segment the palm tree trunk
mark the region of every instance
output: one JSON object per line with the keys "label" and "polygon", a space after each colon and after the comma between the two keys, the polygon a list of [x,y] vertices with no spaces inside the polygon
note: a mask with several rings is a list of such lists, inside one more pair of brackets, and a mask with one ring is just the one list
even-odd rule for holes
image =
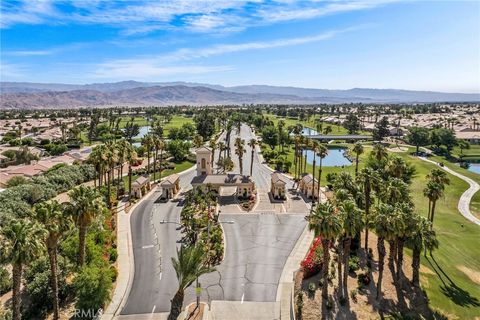
{"label": "palm tree trunk", "polygon": [[169,316],[168,315],[168,320],[177,320],[177,319],[181,312],[184,298],[184,292],[182,288],[179,288],[174,297],[171,301],[171,310]]}
{"label": "palm tree trunk", "polygon": [[369,254],[368,256],[368,251],[369,231],[369,218],[370,198],[370,186],[368,185],[367,184],[368,188],[365,188],[365,253],[368,260]]}
{"label": "palm tree trunk", "polygon": [[428,220],[432,219],[431,218],[430,216],[431,214],[431,201],[429,198],[428,207]]}
{"label": "palm tree trunk", "polygon": [[420,258],[421,250],[418,246],[414,246],[412,254],[412,283],[415,287],[419,287],[419,278]]}
{"label": "palm tree trunk", "polygon": [[403,238],[399,238],[397,242],[397,278],[400,282],[403,281],[403,252],[405,240]]}
{"label": "palm tree trunk", "polygon": [[[343,251],[344,249],[343,256],[344,263],[343,284],[344,288],[343,289],[344,293],[344,297],[348,300],[348,284],[349,264],[350,249],[351,243],[351,239],[352,238],[348,237],[345,239]],[[339,277],[341,276],[340,274]]]}
{"label": "palm tree trunk", "polygon": [[343,282],[342,271],[342,265],[343,263],[342,254],[344,251],[344,242],[343,240],[339,240],[338,247],[338,259],[337,263],[338,275],[338,292],[342,298],[343,294],[343,285],[342,280]]}
{"label": "palm tree trunk", "polygon": [[80,267],[84,265],[85,259],[85,245],[87,229],[85,225],[81,224],[79,228],[79,249],[78,260],[78,264]]}
{"label": "palm tree trunk", "polygon": [[389,243],[389,253],[388,262],[389,268],[391,272],[392,277],[394,280],[396,272],[395,271],[395,264],[396,248],[396,244],[394,240],[390,240]]}
{"label": "palm tree trunk", "polygon": [[432,229],[433,228],[433,224],[434,218],[435,209],[436,201],[432,201],[431,210],[431,220],[430,220],[432,224],[431,225]]}
{"label": "palm tree trunk", "polygon": [[314,153],[313,164],[313,175],[312,186],[312,201],[311,212],[312,212],[314,207],[315,201],[315,172],[316,164],[315,155]]}
{"label": "palm tree trunk", "polygon": [[20,320],[21,318],[21,301],[20,290],[22,274],[22,264],[14,263],[12,267],[12,278],[13,282],[12,295],[12,320]]}
{"label": "palm tree trunk", "polygon": [[355,166],[355,176],[359,175],[358,174],[358,170],[359,158],[359,156],[357,152],[355,163],[356,163]]}
{"label": "palm tree trunk", "polygon": [[[163,178],[162,177],[162,170],[163,154],[163,147],[160,152],[159,170],[159,179]],[[212,165],[213,167],[213,162]]]}
{"label": "palm tree trunk", "polygon": [[50,275],[53,303],[53,318],[54,320],[58,320],[59,318],[59,310],[58,289],[57,268],[56,264],[57,264],[56,250],[56,246],[49,246],[48,249],[48,253],[50,265],[50,269],[51,275]]}
{"label": "palm tree trunk", "polygon": [[153,181],[155,181],[156,174],[156,170],[157,154],[158,154],[156,149],[153,154],[154,159],[153,168]]}
{"label": "palm tree trunk", "polygon": [[323,281],[322,288],[322,295],[324,299],[328,299],[328,279],[329,261],[330,257],[329,250],[329,240],[322,239],[323,255],[323,260],[322,277]]}
{"label": "palm tree trunk", "polygon": [[320,204],[321,196],[321,188],[320,190],[321,185],[322,169],[322,158],[320,157],[319,165],[318,176],[318,201]]}
{"label": "palm tree trunk", "polygon": [[378,256],[379,254],[378,263],[378,275],[377,288],[376,297],[377,301],[380,297],[382,292],[381,286],[382,286],[383,273],[384,267],[384,261],[386,253],[384,239],[383,237],[378,237],[377,244]]}
{"label": "palm tree trunk", "polygon": [[252,148],[251,155],[250,173],[250,176],[254,175],[253,174],[253,170],[254,154],[254,148]]}

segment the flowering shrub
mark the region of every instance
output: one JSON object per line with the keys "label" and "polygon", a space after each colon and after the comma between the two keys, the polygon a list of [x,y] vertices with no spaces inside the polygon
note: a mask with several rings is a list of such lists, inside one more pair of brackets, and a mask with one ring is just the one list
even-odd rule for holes
{"label": "flowering shrub", "polygon": [[322,263],[322,255],[323,253],[321,245],[321,241],[320,237],[314,238],[314,240],[305,258],[301,263],[302,268],[304,273],[304,278],[308,278],[315,275],[320,272]]}

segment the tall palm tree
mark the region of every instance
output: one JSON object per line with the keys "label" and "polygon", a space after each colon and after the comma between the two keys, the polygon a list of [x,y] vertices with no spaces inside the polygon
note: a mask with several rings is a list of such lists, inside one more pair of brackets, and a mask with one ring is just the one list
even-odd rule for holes
{"label": "tall palm tree", "polygon": [[433,168],[429,174],[427,174],[426,178],[433,182],[440,184],[442,187],[443,189],[445,185],[449,185],[450,184],[450,180],[446,172],[440,169],[436,169],[436,167],[434,170]]}
{"label": "tall palm tree", "polygon": [[358,173],[359,156],[364,153],[364,149],[363,145],[358,142],[353,146],[352,151],[356,154],[355,161],[355,175],[359,174]]}
{"label": "tall palm tree", "polygon": [[123,183],[123,167],[127,157],[128,149],[131,146],[129,142],[124,139],[121,140],[117,142],[117,146],[118,160],[119,168],[117,172],[117,199],[119,193],[118,193],[120,189],[120,183]]}
{"label": "tall palm tree", "polygon": [[407,244],[412,250],[412,284],[416,287],[420,287],[419,280],[420,259],[421,251],[424,249],[431,251],[438,247],[438,242],[435,231],[431,227],[431,222],[426,218],[417,214],[415,217],[415,222],[411,236],[407,239]]}
{"label": "tall palm tree", "polygon": [[321,188],[322,169],[322,164],[323,160],[328,154],[328,149],[324,144],[320,143],[318,147],[317,155],[319,158],[318,180],[318,198],[320,202],[321,196],[321,191],[320,186]]}
{"label": "tall palm tree", "polygon": [[175,270],[179,286],[179,287],[175,295],[171,301],[171,310],[167,320],[177,320],[182,308],[185,290],[198,278],[202,275],[213,271],[216,269],[206,266],[206,258],[202,245],[198,244],[194,246],[182,246],[177,252],[178,259],[172,258],[172,263]]}
{"label": "tall palm tree", "polygon": [[235,153],[238,157],[239,163],[240,174],[243,174],[243,156],[245,152],[246,151],[244,147],[245,141],[239,137],[238,136],[235,140]]}
{"label": "tall palm tree", "polygon": [[323,280],[322,291],[322,296],[327,299],[328,295],[328,273],[330,256],[329,247],[331,242],[341,233],[342,229],[341,218],[335,211],[336,211],[334,207],[331,203],[327,202],[328,203],[321,203],[316,207],[314,212],[309,217],[309,229],[314,231],[315,235],[321,237],[323,252],[323,261],[322,276]]}
{"label": "tall palm tree", "polygon": [[[360,233],[363,227],[363,222],[361,210],[356,205],[355,201],[351,200],[348,200],[341,203],[339,210],[341,215],[341,219],[343,226],[343,262],[344,269],[343,276],[343,296],[344,298],[348,299],[348,287],[347,283],[351,241],[353,237]],[[337,276],[341,277],[342,275],[340,274]],[[339,290],[342,290],[340,287]]]}
{"label": "tall palm tree", "polygon": [[150,173],[150,158],[151,152],[153,145],[153,139],[152,135],[148,134],[144,136],[142,140],[142,145],[144,145],[147,151],[147,168],[148,176]]}
{"label": "tall palm tree", "polygon": [[69,192],[70,201],[68,205],[68,210],[70,214],[72,214],[74,220],[79,230],[79,242],[78,265],[83,267],[85,260],[85,244],[88,227],[89,227],[95,218],[101,215],[105,212],[105,204],[99,192],[93,188],[80,185]]}
{"label": "tall palm tree", "polygon": [[44,242],[49,256],[51,285],[53,302],[53,317],[55,320],[59,319],[59,309],[58,286],[57,261],[57,254],[58,244],[60,240],[71,227],[73,222],[71,218],[64,213],[64,208],[56,199],[51,201],[37,204],[34,208],[34,217],[41,225],[45,231]]}
{"label": "tall palm tree", "polygon": [[254,175],[253,174],[253,167],[254,159],[255,149],[258,143],[256,139],[252,138],[248,143],[251,149],[251,155],[250,172],[250,176]]}
{"label": "tall palm tree", "polygon": [[212,151],[211,162],[213,166],[215,155],[215,151],[218,147],[219,149],[219,144],[217,144],[216,139],[213,137],[212,137],[209,142],[209,145]]}
{"label": "tall palm tree", "polygon": [[[313,164],[312,179],[312,202],[311,211],[313,211],[313,208],[315,204],[315,195],[316,197],[315,188],[315,180],[316,162],[316,158],[319,147],[319,143],[316,141],[314,141],[312,140],[310,147],[313,154],[313,161],[312,166]],[[319,201],[320,203],[320,199],[319,197]]]}
{"label": "tall palm tree", "polygon": [[379,203],[374,209],[374,216],[371,222],[373,229],[377,236],[377,249],[379,257],[378,258],[378,275],[376,295],[377,300],[381,297],[382,289],[382,285],[384,266],[384,262],[386,254],[385,245],[385,240],[390,240],[393,236],[390,220],[394,210],[392,206],[384,203]]}
{"label": "tall palm tree", "polygon": [[390,176],[400,179],[406,171],[407,169],[407,165],[404,159],[399,156],[396,155],[391,157],[390,158],[386,166],[386,170]]}
{"label": "tall palm tree", "polygon": [[439,183],[433,181],[429,181],[423,192],[425,197],[427,197],[429,201],[428,217],[432,224],[431,226],[433,227],[433,224],[436,204],[437,200],[444,196],[443,186]]}
{"label": "tall palm tree", "polygon": [[368,247],[369,225],[369,215],[370,207],[372,203],[371,199],[372,185],[379,184],[381,179],[376,171],[369,167],[366,167],[361,170],[359,176],[358,174],[357,179],[361,184],[363,191],[364,196],[365,214],[365,251],[368,255]]}
{"label": "tall palm tree", "polygon": [[108,176],[107,183],[107,193],[108,197],[107,202],[108,207],[110,208],[111,204],[111,185],[113,181],[114,175],[114,169],[117,164],[119,159],[118,155],[118,151],[116,142],[112,141],[106,141],[105,145],[107,149],[107,165],[108,169],[107,178]]}
{"label": "tall palm tree", "polygon": [[128,164],[128,193],[129,197],[131,193],[132,177],[132,165],[134,165],[136,163],[137,159],[137,154],[134,147],[133,146],[129,144],[129,146],[127,149],[126,155],[126,159]]}
{"label": "tall palm tree", "polygon": [[379,162],[381,162],[387,159],[388,157],[388,153],[386,149],[382,144],[378,143],[376,144],[375,144],[371,153],[376,161]]}
{"label": "tall palm tree", "polygon": [[396,231],[397,235],[396,238],[397,260],[397,273],[396,277],[399,282],[403,283],[404,278],[403,267],[403,254],[405,242],[411,235],[412,231],[415,227],[416,222],[415,217],[413,210],[413,205],[407,202],[403,202],[396,205],[396,208],[398,220],[396,226]]}
{"label": "tall palm tree", "polygon": [[[157,137],[156,137],[154,141],[155,153],[155,164],[158,160],[159,162],[159,179],[161,179],[162,175],[162,167],[163,157],[163,153],[165,149],[165,143],[161,138]],[[155,181],[156,168],[154,168],[154,179]],[[159,154],[160,152],[160,156]]]}
{"label": "tall palm tree", "polygon": [[45,232],[38,223],[27,219],[9,219],[6,223],[0,230],[0,256],[4,261],[8,261],[12,266],[12,277],[13,281],[12,296],[12,320],[21,320],[21,301],[20,290],[23,268],[38,257],[42,252],[43,247],[41,239],[45,237]]}

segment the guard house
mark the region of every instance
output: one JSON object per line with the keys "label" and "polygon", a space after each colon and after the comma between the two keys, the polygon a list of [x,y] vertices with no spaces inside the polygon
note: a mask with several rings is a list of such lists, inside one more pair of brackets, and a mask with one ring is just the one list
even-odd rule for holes
{"label": "guard house", "polygon": [[286,199],[286,190],[287,180],[285,176],[284,176],[279,172],[275,172],[271,174],[271,189],[270,191],[273,198],[278,199]]}
{"label": "guard house", "polygon": [[162,189],[162,194],[161,198],[166,199],[171,199],[178,193],[180,189],[179,180],[179,175],[177,174],[172,174],[164,179],[160,184],[160,186]]}
{"label": "guard house", "polygon": [[314,197],[316,200],[318,197],[318,193],[319,195],[318,188],[318,182],[316,179],[314,180],[312,175],[310,174],[304,174],[302,178],[299,183],[299,187],[300,191],[308,198],[311,199]]}
{"label": "guard house", "polygon": [[192,179],[191,184],[193,188],[201,188],[204,192],[213,191],[219,194],[222,187],[237,187],[236,193],[238,197],[248,198],[255,192],[255,183],[248,176],[237,174],[212,174],[213,170],[213,165],[211,162],[212,152],[209,148],[201,147],[196,150],[197,176]]}
{"label": "guard house", "polygon": [[150,189],[150,180],[149,176],[139,176],[132,184],[132,188],[131,195],[137,198],[140,198],[146,194]]}
{"label": "guard house", "polygon": [[211,175],[213,170],[213,163],[211,163],[212,157],[212,150],[206,147],[201,147],[196,150],[197,170],[197,176],[204,175]]}

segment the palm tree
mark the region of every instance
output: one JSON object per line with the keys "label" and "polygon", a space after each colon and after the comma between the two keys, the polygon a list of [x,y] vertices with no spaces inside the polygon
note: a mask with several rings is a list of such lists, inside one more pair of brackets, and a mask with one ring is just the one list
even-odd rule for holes
{"label": "palm tree", "polygon": [[132,165],[134,165],[136,163],[137,159],[137,154],[133,146],[131,145],[128,146],[126,154],[126,159],[128,163],[128,193],[129,197],[131,193],[132,175]]}
{"label": "palm tree", "polygon": [[318,147],[317,156],[318,156],[320,161],[319,161],[318,180],[318,198],[320,203],[321,196],[321,192],[320,187],[321,187],[322,169],[322,162],[324,158],[328,155],[328,149],[324,144],[320,143]]}
{"label": "palm tree", "polygon": [[[348,299],[348,288],[347,284],[350,252],[351,241],[353,237],[360,233],[363,227],[363,223],[361,211],[353,200],[348,200],[343,202],[342,202],[339,208],[341,216],[341,220],[343,224],[343,262],[344,268],[343,277],[343,297]],[[338,276],[340,277],[343,275],[339,274]],[[340,287],[339,290],[342,290]]]}
{"label": "palm tree", "polygon": [[323,263],[322,274],[323,281],[322,290],[322,296],[327,299],[328,295],[328,272],[330,255],[329,248],[330,243],[341,233],[342,229],[341,218],[335,211],[334,206],[328,202],[326,203],[321,203],[316,207],[314,212],[309,217],[309,229],[314,231],[315,235],[321,237],[323,252],[323,258],[322,265]]}
{"label": "palm tree", "polygon": [[255,149],[258,143],[256,139],[252,138],[248,143],[251,149],[251,155],[250,172],[250,176],[254,175],[253,174],[253,169],[254,157]]}
{"label": "palm tree", "polygon": [[33,222],[27,219],[9,219],[6,223],[0,230],[0,256],[4,261],[8,261],[12,266],[12,277],[13,281],[12,298],[12,320],[21,320],[21,301],[20,290],[23,268],[38,257],[42,252],[43,247],[41,239],[45,237],[45,232],[37,222]]}
{"label": "palm tree", "polygon": [[406,202],[396,205],[396,210],[398,219],[396,225],[396,233],[397,265],[397,280],[402,283],[404,279],[403,268],[403,254],[405,242],[410,236],[412,231],[415,227],[415,222],[413,210],[413,204]]}
{"label": "palm tree", "polygon": [[[209,145],[212,151],[211,161],[212,165],[214,163],[214,159],[215,151],[218,147],[219,149],[219,144],[217,144],[216,139],[213,137],[212,137],[209,142]],[[219,152],[221,152],[220,150]]]}
{"label": "palm tree", "polygon": [[243,155],[245,152],[246,151],[244,147],[245,141],[239,137],[237,137],[235,141],[235,153],[238,157],[239,163],[240,174],[243,174]]}
{"label": "palm tree", "polygon": [[66,232],[70,230],[72,223],[72,219],[65,214],[62,206],[58,201],[55,200],[37,204],[34,208],[34,217],[42,226],[45,232],[44,242],[49,256],[51,285],[53,302],[53,319],[59,319],[59,309],[58,286],[57,263],[57,252],[59,240],[64,236]]}
{"label": "palm tree", "polygon": [[404,159],[396,155],[391,157],[390,158],[386,166],[386,170],[389,174],[391,176],[397,178],[402,178],[407,169],[407,165]]}
{"label": "palm tree", "polygon": [[117,200],[118,198],[120,187],[120,183],[123,182],[123,167],[126,160],[127,155],[128,151],[127,151],[130,146],[131,146],[129,142],[124,139],[118,141],[117,144],[118,159],[119,169],[117,173]]}
{"label": "palm tree", "polygon": [[205,254],[201,245],[197,244],[198,245],[188,247],[182,246],[177,252],[178,259],[172,258],[172,263],[175,270],[179,286],[179,287],[175,295],[171,301],[171,310],[167,320],[176,320],[181,312],[183,303],[185,290],[197,279],[202,275],[213,271],[216,269],[206,266],[206,261]]}
{"label": "palm tree", "polygon": [[94,147],[88,158],[88,162],[92,164],[95,168],[97,172],[98,176],[98,187],[102,186],[103,177],[105,169],[107,159],[106,156],[106,149],[105,145],[101,145]]}
{"label": "palm tree", "polygon": [[[159,157],[158,153],[159,153],[160,150],[159,170],[159,179],[161,179],[162,175],[162,168],[163,156],[163,152],[165,149],[165,143],[161,138],[157,137],[156,137],[154,141],[155,153],[155,163],[158,161]],[[156,170],[156,166],[154,169],[154,175],[153,179],[155,180]]]}
{"label": "palm tree", "polygon": [[450,180],[446,172],[440,169],[435,169],[437,168],[433,169],[432,168],[431,172],[425,177],[431,181],[440,184],[443,189],[445,185],[449,185],[450,184]]}
{"label": "palm tree", "polygon": [[435,208],[437,200],[444,196],[443,187],[443,185],[439,183],[433,181],[429,181],[423,192],[424,192],[424,196],[428,198],[429,202],[428,217],[431,222],[433,227],[434,216],[435,212]]}
{"label": "palm tree", "polygon": [[355,163],[355,175],[359,174],[358,173],[359,156],[362,154],[363,154],[364,150],[363,145],[358,142],[353,146],[352,151],[356,154]]}
{"label": "palm tree", "polygon": [[379,257],[378,258],[378,275],[376,297],[377,301],[380,297],[382,292],[382,285],[384,266],[384,262],[386,254],[385,245],[385,240],[390,240],[393,236],[390,220],[393,213],[393,207],[385,203],[381,203],[373,209],[375,214],[371,223],[373,229],[377,236],[377,249]]}
{"label": "palm tree", "polygon": [[438,241],[436,238],[436,233],[432,230],[431,226],[431,222],[426,218],[422,216],[416,215],[415,218],[415,222],[411,236],[407,239],[407,244],[412,250],[412,283],[415,287],[419,287],[419,280],[420,258],[421,252],[423,249],[431,251],[438,247]]}
{"label": "palm tree", "polygon": [[148,134],[144,136],[142,140],[142,145],[144,145],[147,151],[147,170],[148,176],[150,173],[150,156],[153,143],[152,135]]}
{"label": "palm tree", "polygon": [[73,216],[74,221],[79,229],[79,242],[78,265],[83,267],[85,260],[85,243],[88,227],[90,226],[94,219],[104,213],[105,209],[105,204],[99,192],[93,188],[80,185],[69,192],[70,202],[68,205],[68,210]]}
{"label": "palm tree", "polygon": [[[313,164],[312,185],[312,202],[311,211],[313,211],[313,208],[315,204],[315,182],[316,156],[319,148],[319,144],[317,141],[313,141],[313,139],[310,145],[313,156],[313,161],[312,166]],[[320,201],[320,196],[319,198],[319,203]],[[318,193],[319,195],[321,194],[319,193]]]}
{"label": "palm tree", "polygon": [[361,184],[363,188],[364,197],[365,213],[365,251],[368,255],[368,247],[369,225],[369,215],[370,207],[372,203],[371,198],[372,185],[379,184],[381,179],[376,171],[369,167],[366,167],[361,170],[359,175],[358,175],[357,179]]}
{"label": "palm tree", "polygon": [[388,153],[386,149],[382,144],[378,143],[376,144],[375,144],[371,153],[374,158],[379,163],[388,158]]}
{"label": "palm tree", "polygon": [[117,144],[115,142],[111,141],[106,141],[105,145],[107,149],[107,165],[108,169],[107,178],[108,176],[107,185],[107,204],[110,209],[111,203],[111,186],[114,176],[114,169],[117,164],[119,159],[118,154]]}

